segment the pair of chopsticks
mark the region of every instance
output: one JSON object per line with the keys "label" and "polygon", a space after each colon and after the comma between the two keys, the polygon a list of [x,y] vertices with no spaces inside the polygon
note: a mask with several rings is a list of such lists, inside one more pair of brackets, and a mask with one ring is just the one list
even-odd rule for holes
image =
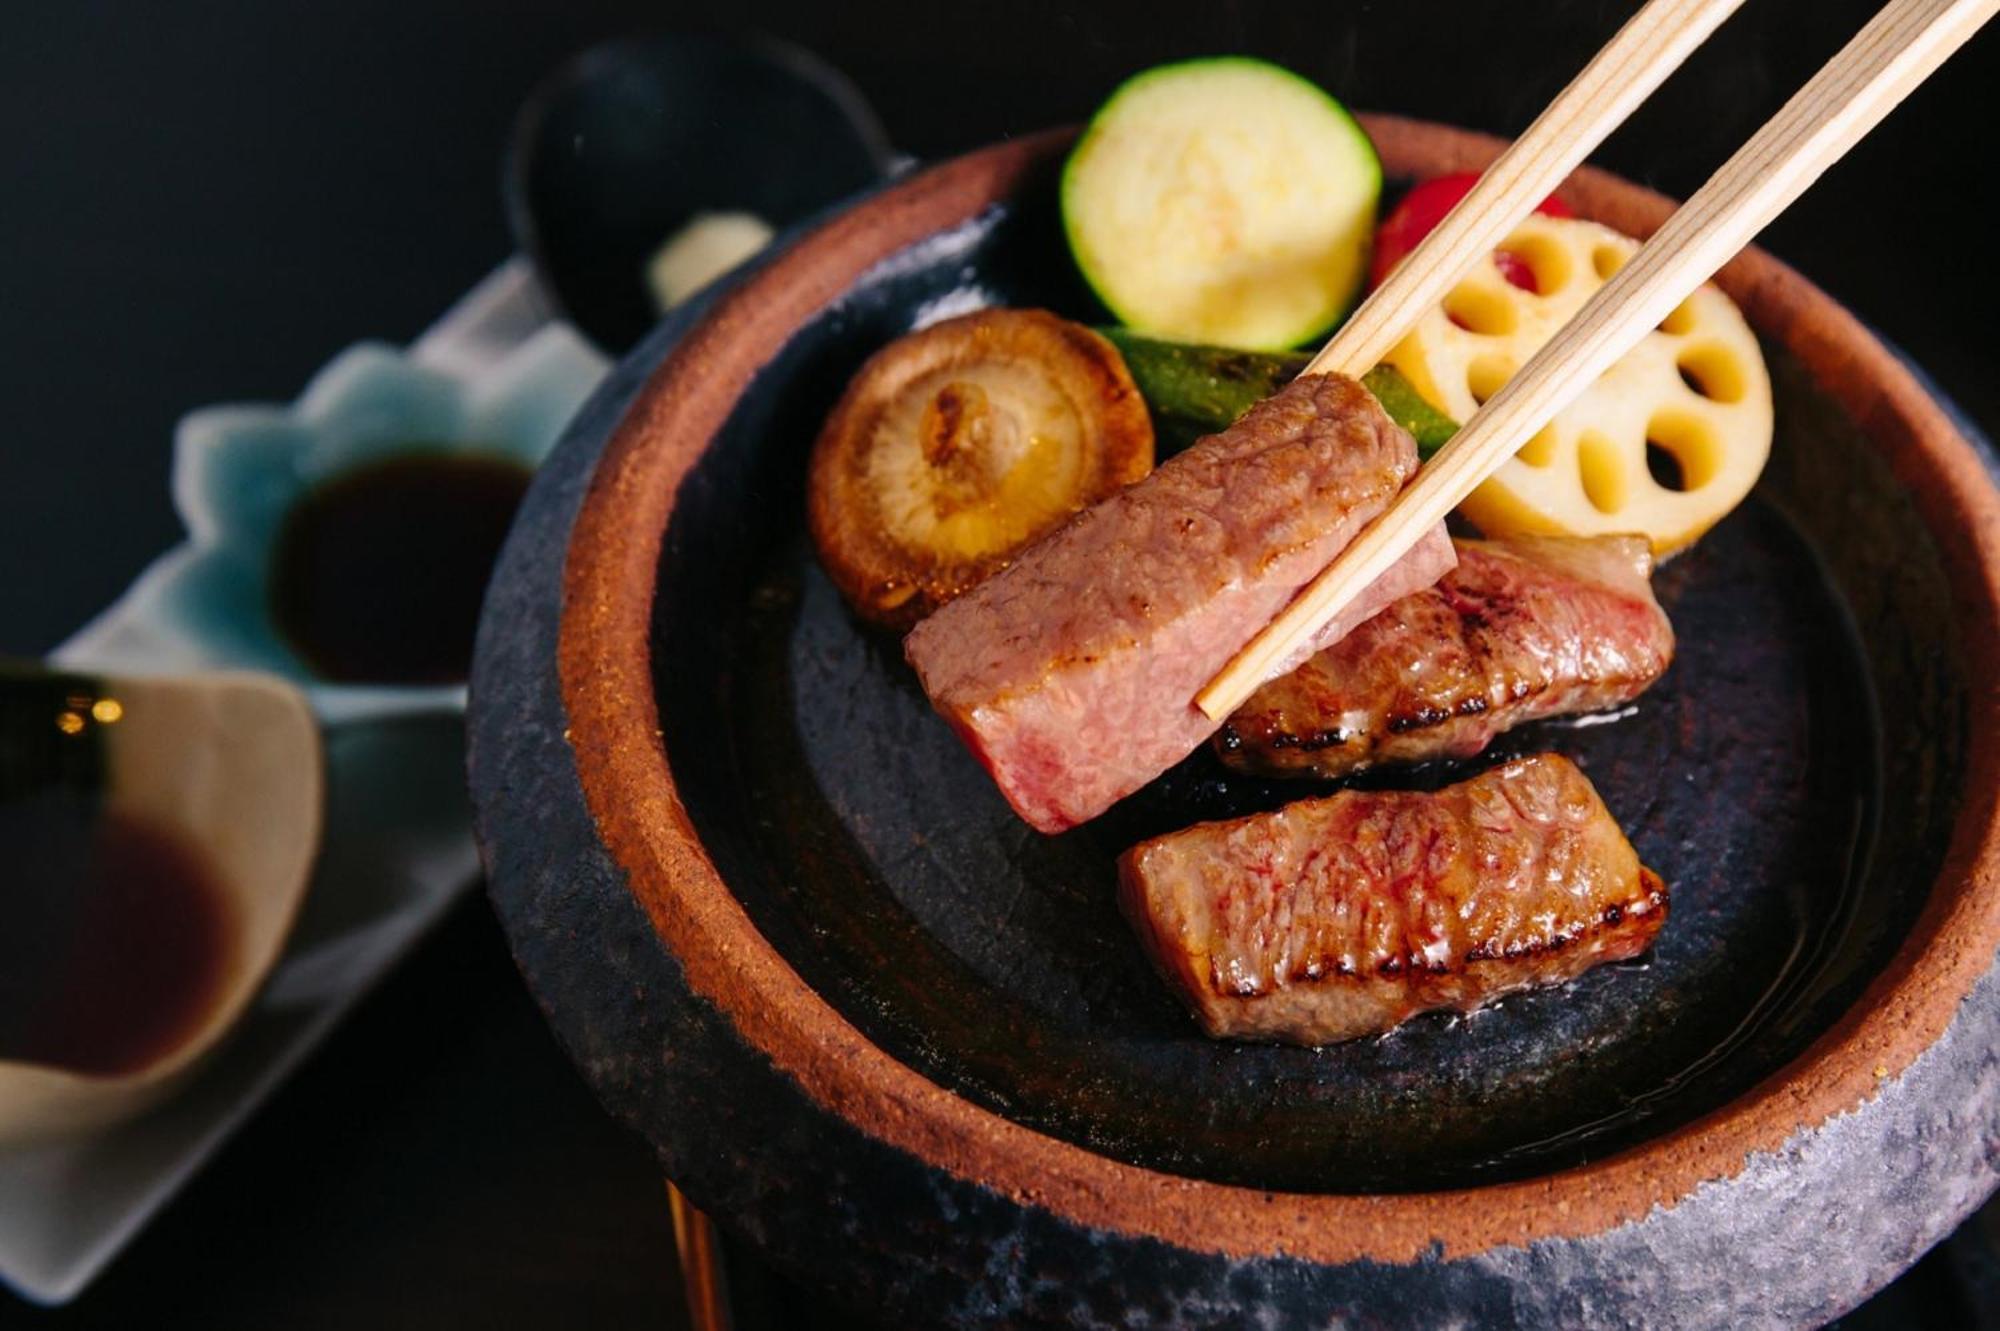
{"label": "pair of chopsticks", "polygon": [[[1195,702],[1210,718],[1222,720],[1513,454],[1553,415],[1649,333],[2000,10],[2000,0],[1892,0],[1707,182],[1459,431],[1385,510],[1197,695]],[[1408,328],[1546,196],[1734,10],[1742,0],[1652,0],[1605,47],[1351,318],[1303,371],[1361,375],[1390,351]]]}

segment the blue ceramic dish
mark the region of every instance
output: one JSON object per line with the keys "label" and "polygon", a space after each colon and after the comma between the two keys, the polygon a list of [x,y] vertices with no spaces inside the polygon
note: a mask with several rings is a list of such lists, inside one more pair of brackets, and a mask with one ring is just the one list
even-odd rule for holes
{"label": "blue ceramic dish", "polygon": [[184,670],[229,666],[268,670],[304,687],[322,721],[339,722],[392,714],[463,709],[464,686],[413,686],[334,683],[319,679],[276,629],[270,609],[269,555],[288,510],[314,486],[364,464],[416,452],[489,456],[536,467],[604,372],[606,361],[565,326],[548,325],[483,364],[371,342],[353,345],[330,361],[291,405],[224,404],[191,412],[178,425],[171,489],[188,538],[155,562],[118,601],[64,646],[62,659],[100,669]]}

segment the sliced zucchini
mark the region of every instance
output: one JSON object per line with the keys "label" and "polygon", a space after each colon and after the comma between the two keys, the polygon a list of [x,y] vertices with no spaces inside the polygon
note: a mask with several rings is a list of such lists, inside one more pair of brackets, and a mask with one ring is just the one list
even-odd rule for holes
{"label": "sliced zucchini", "polygon": [[1062,213],[1071,249],[1085,278],[1121,323],[1153,336],[1263,350],[1291,348],[1325,333],[1350,309],[1363,281],[1381,185],[1381,166],[1365,132],[1336,100],[1312,82],[1266,61],[1229,56],[1160,66],[1126,81],[1099,110],[1070,154],[1062,177]]}
{"label": "sliced zucchini", "polygon": [[[1116,346],[1152,412],[1161,453],[1176,451],[1197,438],[1224,429],[1257,402],[1295,378],[1310,358],[1304,353],[1252,352],[1144,337],[1125,329],[1102,329],[1104,336]],[[1397,370],[1384,364],[1368,372],[1362,380],[1392,419],[1413,435],[1424,459],[1436,451],[1457,430],[1457,423],[1427,402]]]}

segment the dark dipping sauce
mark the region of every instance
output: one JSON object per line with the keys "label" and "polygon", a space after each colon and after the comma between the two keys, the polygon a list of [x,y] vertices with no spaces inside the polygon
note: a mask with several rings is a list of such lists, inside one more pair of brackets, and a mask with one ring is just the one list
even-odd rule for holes
{"label": "dark dipping sauce", "polygon": [[0,879],[0,1059],[41,1063],[95,1076],[134,1073],[174,1050],[202,1024],[221,997],[235,951],[237,928],[205,862],[192,847],[152,824],[114,811],[95,810],[69,792],[53,792],[0,803],[0,838],[9,866]]}
{"label": "dark dipping sauce", "polygon": [[496,457],[411,453],[360,466],[330,479],[307,493],[288,513],[275,544],[270,571],[270,608],[277,629],[315,674],[332,681],[448,685],[466,680],[484,588],[532,473],[518,463]]}

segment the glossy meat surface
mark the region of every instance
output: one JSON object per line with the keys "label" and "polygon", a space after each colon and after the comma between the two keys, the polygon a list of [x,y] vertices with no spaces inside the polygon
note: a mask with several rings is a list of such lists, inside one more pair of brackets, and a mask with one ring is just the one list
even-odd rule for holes
{"label": "glossy meat surface", "polygon": [[[1299,379],[1253,409],[1227,431],[1200,441],[1139,482],[1081,514],[1022,553],[1014,563],[923,621],[906,639],[905,650],[934,706],[954,726],[1022,818],[1047,833],[1088,820],[1186,756],[1217,728],[1193,703],[1194,694],[1391,500],[1416,470],[1416,447],[1356,382],[1331,375]],[[1440,527],[1370,588],[1313,646],[1322,646],[1451,567],[1453,552]]]}
{"label": "glossy meat surface", "polygon": [[1472,756],[1507,729],[1536,719],[1616,708],[1637,697],[1666,671],[1674,651],[1673,629],[1651,591],[1651,550],[1641,536],[1538,537],[1458,542],[1458,566],[1435,584],[1399,600],[1291,672],[1263,685],[1217,733],[1215,751],[1231,767],[1262,774],[1335,776],[1375,764]]}
{"label": "glossy meat surface", "polygon": [[1666,886],[1643,865],[1586,778],[1568,759],[1545,753],[1509,763],[1434,793],[1349,791],[1232,821],[1203,824],[1137,845],[1120,858],[1120,903],[1163,976],[1211,1036],[1317,1045],[1388,1030],[1419,1012],[1438,1009],[1472,1010],[1510,991],[1565,982],[1597,964],[1636,956],[1648,947],[1667,916]]}

